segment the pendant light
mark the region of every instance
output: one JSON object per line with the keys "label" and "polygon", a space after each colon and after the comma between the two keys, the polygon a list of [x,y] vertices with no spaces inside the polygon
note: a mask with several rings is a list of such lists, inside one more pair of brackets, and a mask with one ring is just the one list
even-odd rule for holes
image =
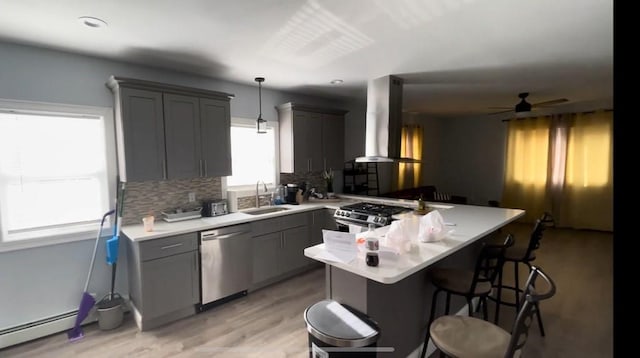
{"label": "pendant light", "polygon": [[256,125],[257,133],[267,133],[266,127],[267,121],[262,118],[261,107],[261,84],[265,79],[262,77],[256,77],[255,80],[259,85],[259,115],[256,121]]}

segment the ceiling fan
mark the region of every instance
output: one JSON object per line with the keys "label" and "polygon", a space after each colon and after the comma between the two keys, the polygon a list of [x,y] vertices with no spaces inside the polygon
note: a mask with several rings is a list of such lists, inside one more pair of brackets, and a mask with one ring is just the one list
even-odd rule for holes
{"label": "ceiling fan", "polygon": [[538,107],[544,107],[566,102],[569,100],[565,98],[560,98],[556,99],[532,104],[526,101],[526,97],[530,94],[527,92],[518,93],[518,97],[521,99],[520,102],[515,105],[515,108],[509,107],[488,107],[494,109],[505,109],[502,111],[494,112],[489,114],[496,114],[505,113],[513,111],[516,113],[525,112],[530,112],[533,108]]}

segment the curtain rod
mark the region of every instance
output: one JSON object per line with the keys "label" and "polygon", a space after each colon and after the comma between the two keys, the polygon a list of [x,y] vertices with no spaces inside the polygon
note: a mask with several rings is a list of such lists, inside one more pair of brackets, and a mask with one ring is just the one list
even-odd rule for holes
{"label": "curtain rod", "polygon": [[[608,109],[603,109],[595,110],[580,112],[568,112],[555,114],[551,114],[543,115],[544,116],[549,116],[567,114],[574,114],[578,113],[583,114],[595,113],[600,111],[607,112],[612,112],[615,110],[611,108],[606,108]],[[524,118],[520,118],[504,119],[500,121],[504,122],[508,122],[512,120],[516,120],[530,118],[535,118],[533,117],[522,117]]]}

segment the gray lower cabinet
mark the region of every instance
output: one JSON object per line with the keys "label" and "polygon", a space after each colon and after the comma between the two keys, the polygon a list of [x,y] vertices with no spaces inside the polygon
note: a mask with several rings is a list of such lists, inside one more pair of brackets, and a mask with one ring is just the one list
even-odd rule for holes
{"label": "gray lower cabinet", "polygon": [[173,85],[112,76],[106,84],[113,91],[115,101],[116,127],[119,173],[122,180],[135,181],[231,176],[230,115],[230,99],[233,95],[225,93]]}
{"label": "gray lower cabinet", "polygon": [[126,240],[127,244],[129,284],[130,299],[134,310],[134,317],[140,330],[147,330],[175,320],[192,315],[196,313],[196,304],[200,302],[199,262],[197,232],[138,242]]}
{"label": "gray lower cabinet", "polygon": [[323,241],[322,229],[333,230],[337,230],[336,222],[333,216],[336,209],[321,209],[312,212],[312,220],[311,239],[310,246],[313,246],[322,243]]}
{"label": "gray lower cabinet", "polygon": [[310,246],[310,234],[312,214],[307,212],[252,222],[252,247],[253,263],[252,290],[280,280],[309,267],[311,261],[304,256],[304,249]]}
{"label": "gray lower cabinet", "polygon": [[282,242],[282,237],[281,232],[272,233],[258,236],[252,238],[253,244],[252,248],[253,262],[252,284],[256,284],[278,276],[281,274],[281,265],[278,264]]}

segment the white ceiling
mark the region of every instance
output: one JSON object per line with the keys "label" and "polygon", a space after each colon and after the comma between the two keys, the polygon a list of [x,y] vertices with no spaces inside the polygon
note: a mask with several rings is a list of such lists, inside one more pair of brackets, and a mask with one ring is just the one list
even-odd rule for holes
{"label": "white ceiling", "polygon": [[[404,110],[442,116],[463,116],[485,114],[497,111],[487,107],[516,105],[518,92],[530,92],[529,102],[534,103],[560,98],[569,98],[568,104],[611,101],[613,97],[613,0],[246,0],[224,1],[202,0],[90,0],[1,0],[0,5],[0,40],[46,47],[174,69],[251,85],[255,76],[267,77],[263,87],[326,96],[365,98],[367,80],[391,74],[404,78]],[[83,27],[76,18],[84,15],[99,17],[110,25],[102,30]],[[330,85],[332,79],[344,79],[343,85]]]}

